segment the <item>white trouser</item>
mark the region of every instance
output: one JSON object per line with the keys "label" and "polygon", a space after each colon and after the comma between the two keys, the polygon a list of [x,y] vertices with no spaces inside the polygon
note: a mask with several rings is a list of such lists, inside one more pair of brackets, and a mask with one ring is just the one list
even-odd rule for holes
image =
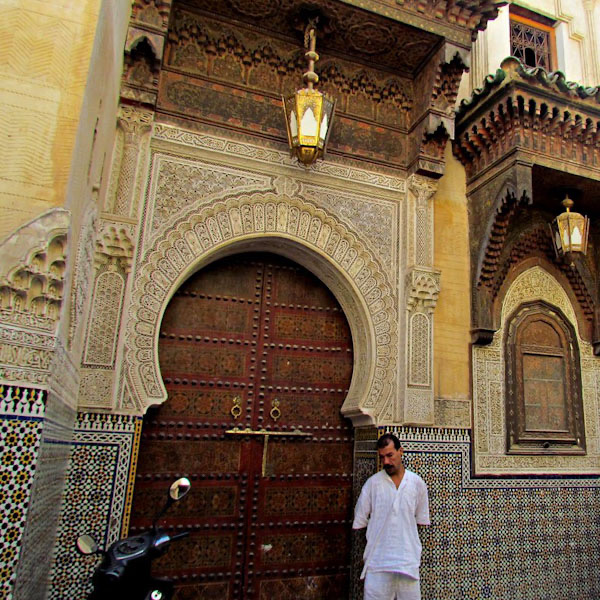
{"label": "white trouser", "polygon": [[373,572],[367,569],[364,585],[364,600],[421,600],[420,587],[420,582],[400,573],[390,572]]}

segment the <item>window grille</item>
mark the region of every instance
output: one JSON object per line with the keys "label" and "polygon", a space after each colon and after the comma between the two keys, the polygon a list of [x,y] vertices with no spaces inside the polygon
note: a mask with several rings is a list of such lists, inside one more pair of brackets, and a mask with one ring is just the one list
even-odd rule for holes
{"label": "window grille", "polygon": [[510,24],[511,30],[511,55],[521,60],[524,65],[531,67],[541,67],[548,71],[552,71],[552,30],[540,24],[540,27],[535,26],[528,22],[523,22],[512,17]]}

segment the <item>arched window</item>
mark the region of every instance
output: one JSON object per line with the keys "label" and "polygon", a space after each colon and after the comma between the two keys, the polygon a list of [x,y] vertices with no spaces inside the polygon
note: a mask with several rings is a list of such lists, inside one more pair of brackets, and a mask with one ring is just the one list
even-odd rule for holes
{"label": "arched window", "polygon": [[574,453],[578,454],[585,453],[585,445],[579,359],[575,331],[559,310],[541,302],[520,305],[510,319],[508,326],[505,347],[506,356],[507,438],[509,453]]}

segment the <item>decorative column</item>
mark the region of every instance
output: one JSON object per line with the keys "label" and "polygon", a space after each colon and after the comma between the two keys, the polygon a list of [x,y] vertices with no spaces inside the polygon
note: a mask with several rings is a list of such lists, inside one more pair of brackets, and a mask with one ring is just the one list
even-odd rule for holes
{"label": "decorative column", "polygon": [[91,308],[87,328],[83,355],[79,399],[79,408],[113,408],[113,395],[116,355],[126,287],[131,267],[133,248],[134,226],[130,224],[113,222],[104,220],[97,237],[94,261],[95,275]]}
{"label": "decorative column", "polygon": [[438,185],[432,180],[412,175],[409,179],[409,216],[408,223],[412,225],[407,233],[409,237],[405,288],[406,324],[406,379],[403,412],[397,419],[407,424],[432,425],[434,420],[433,375],[433,314],[440,289],[440,272],[433,268],[433,197]]}
{"label": "decorative column", "polygon": [[117,147],[117,153],[115,161],[118,176],[115,195],[110,210],[113,214],[125,217],[134,217],[137,209],[134,199],[139,168],[142,145],[142,138],[146,132],[150,131],[154,113],[150,111],[136,108],[123,104],[119,109],[118,122],[121,140]]}

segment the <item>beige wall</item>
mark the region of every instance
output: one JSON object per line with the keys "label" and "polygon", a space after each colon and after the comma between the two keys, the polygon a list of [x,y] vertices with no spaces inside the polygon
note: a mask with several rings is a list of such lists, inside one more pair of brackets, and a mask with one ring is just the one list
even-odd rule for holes
{"label": "beige wall", "polygon": [[65,195],[84,90],[95,33],[100,0],[2,0],[0,26],[0,165],[0,241],[18,227],[51,208],[65,204]]}
{"label": "beige wall", "polygon": [[470,396],[469,384],[470,378],[469,370],[470,318],[468,223],[465,178],[464,169],[452,154],[450,142],[446,149],[446,171],[440,182],[434,202],[434,268],[441,270],[441,289],[434,315],[435,319],[434,348],[434,397],[438,399],[451,400],[467,400]]}

